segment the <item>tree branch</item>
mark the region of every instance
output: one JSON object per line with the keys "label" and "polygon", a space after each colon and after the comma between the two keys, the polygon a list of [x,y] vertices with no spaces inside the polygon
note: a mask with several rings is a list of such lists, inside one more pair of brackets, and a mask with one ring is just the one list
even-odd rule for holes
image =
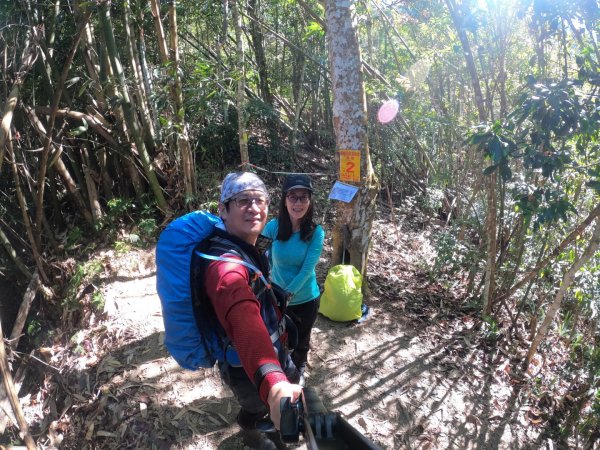
{"label": "tree branch", "polygon": [[503,294],[497,298],[494,302],[495,303],[501,300],[505,300],[513,294],[532,279],[546,266],[580,235],[581,235],[594,219],[600,216],[600,205],[597,205],[590,213],[586,219],[579,224],[548,256],[541,261],[532,269],[523,276],[523,278],[510,288]]}

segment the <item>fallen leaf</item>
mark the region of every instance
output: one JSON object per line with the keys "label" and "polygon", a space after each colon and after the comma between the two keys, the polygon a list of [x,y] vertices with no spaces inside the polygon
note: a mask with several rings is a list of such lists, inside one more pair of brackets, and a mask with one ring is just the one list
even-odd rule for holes
{"label": "fallen leaf", "polygon": [[172,420],[174,422],[175,422],[183,416],[187,411],[187,409],[186,408],[182,408],[179,412]]}
{"label": "fallen leaf", "polygon": [[101,430],[96,433],[96,436],[103,437],[112,437],[114,438],[119,437],[116,434],[111,432]]}
{"label": "fallen leaf", "polygon": [[363,417],[359,417],[358,420],[359,425],[364,429],[367,430],[367,423]]}
{"label": "fallen leaf", "polygon": [[148,414],[147,408],[147,404],[140,401],[139,406],[142,417],[143,418],[147,418]]}
{"label": "fallen leaf", "polygon": [[90,423],[87,429],[85,437],[86,440],[91,440],[92,438],[95,425],[93,422],[91,423]]}

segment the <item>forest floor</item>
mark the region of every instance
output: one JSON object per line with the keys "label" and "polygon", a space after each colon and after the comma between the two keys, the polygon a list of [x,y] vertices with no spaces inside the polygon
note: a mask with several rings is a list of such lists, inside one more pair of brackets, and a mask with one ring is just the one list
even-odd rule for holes
{"label": "forest floor", "polygon": [[[369,318],[361,324],[332,322],[320,315],[314,329],[307,385],[315,387],[327,408],[341,412],[352,425],[385,449],[502,449],[547,447],[538,437],[543,427],[542,415],[525,392],[531,374],[514,375],[509,352],[490,344],[474,309],[464,302],[463,282],[457,279],[453,285],[432,280],[426,274],[436,255],[430,240],[433,226],[399,214],[397,227],[388,218],[375,220],[369,274],[371,290]],[[38,377],[41,388],[20,399],[41,448],[88,449],[143,448],[172,449],[244,449],[235,417],[238,409],[230,391],[222,384],[215,370],[185,371],[165,351],[160,303],[155,290],[154,247],[121,253],[111,250],[95,253],[94,260],[102,264],[101,282],[80,287],[82,301],[91,301],[94,292],[101,292],[105,300],[105,314],[85,318],[90,325],[68,336],[56,336],[54,345],[39,350],[45,361],[31,360],[30,374]],[[329,265],[330,245],[328,241],[318,270],[321,283]],[[381,210],[378,217],[387,217],[390,210]]]}

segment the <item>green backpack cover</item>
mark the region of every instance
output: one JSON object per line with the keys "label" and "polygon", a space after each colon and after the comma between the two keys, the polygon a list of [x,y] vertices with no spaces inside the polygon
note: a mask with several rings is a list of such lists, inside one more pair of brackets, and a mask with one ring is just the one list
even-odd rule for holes
{"label": "green backpack cover", "polygon": [[362,277],[356,268],[352,265],[336,265],[330,269],[326,278],[324,285],[324,291],[321,297],[319,312],[333,321],[338,321],[342,322],[356,320],[362,317],[362,309],[361,311],[363,297],[362,292]]}

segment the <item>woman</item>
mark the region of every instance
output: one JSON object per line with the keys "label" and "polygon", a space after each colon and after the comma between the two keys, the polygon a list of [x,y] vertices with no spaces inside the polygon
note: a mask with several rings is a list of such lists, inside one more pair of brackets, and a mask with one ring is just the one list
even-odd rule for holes
{"label": "woman", "polygon": [[263,231],[264,235],[273,240],[269,255],[272,269],[272,280],[281,287],[290,293],[291,297],[287,312],[298,328],[298,343],[291,356],[301,375],[301,383],[303,383],[309,348],[311,331],[316,319],[320,301],[320,293],[316,278],[315,267],[318,262],[323,248],[324,232],[321,226],[315,224],[313,218],[312,183],[308,176],[301,174],[293,174],[287,176],[283,183],[282,194],[279,211],[279,216],[268,223]]}

